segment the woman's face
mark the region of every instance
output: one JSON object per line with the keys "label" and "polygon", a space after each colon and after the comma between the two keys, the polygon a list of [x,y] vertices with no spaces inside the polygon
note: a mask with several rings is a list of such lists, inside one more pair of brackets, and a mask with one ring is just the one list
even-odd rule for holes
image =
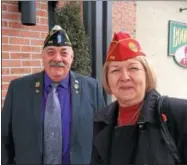
{"label": "woman's face", "polygon": [[136,59],[128,59],[130,60],[120,61],[114,61],[109,64],[108,73],[108,82],[110,89],[112,93],[117,99],[119,102],[121,106],[131,106],[139,103],[143,101],[145,95],[146,85],[146,75],[145,70],[142,64]]}

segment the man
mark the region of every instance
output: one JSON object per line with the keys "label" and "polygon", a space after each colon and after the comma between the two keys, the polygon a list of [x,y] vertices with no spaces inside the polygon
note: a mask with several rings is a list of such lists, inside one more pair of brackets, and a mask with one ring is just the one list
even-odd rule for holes
{"label": "man", "polygon": [[30,75],[12,81],[9,86],[2,113],[2,164],[10,164],[14,163],[19,164],[88,164],[90,160],[92,140],[92,123],[93,113],[104,106],[104,102],[101,89],[96,80],[70,71],[74,55],[73,52],[72,45],[65,31],[59,26],[55,26],[45,40],[42,54],[44,70],[43,72]]}

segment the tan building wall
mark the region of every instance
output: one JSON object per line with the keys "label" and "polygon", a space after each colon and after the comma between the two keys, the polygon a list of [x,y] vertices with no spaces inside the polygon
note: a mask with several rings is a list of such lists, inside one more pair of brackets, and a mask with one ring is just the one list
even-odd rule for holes
{"label": "tan building wall", "polygon": [[143,48],[148,55],[148,57],[151,61],[154,69],[156,73],[158,81],[158,91],[162,94],[177,97],[187,98],[187,68],[181,67],[175,63],[173,57],[168,57],[167,53],[168,45],[168,21],[170,20],[187,23],[187,11],[179,12],[179,8],[187,8],[187,1],[137,1],[136,20],[136,37],[141,43]]}

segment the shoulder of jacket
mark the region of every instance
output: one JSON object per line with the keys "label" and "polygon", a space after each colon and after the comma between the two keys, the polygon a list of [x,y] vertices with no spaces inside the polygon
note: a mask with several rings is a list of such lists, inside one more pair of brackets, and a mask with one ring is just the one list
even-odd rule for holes
{"label": "shoulder of jacket", "polygon": [[[177,126],[178,130],[182,128],[183,128],[184,125],[187,120],[187,100],[185,99],[176,98],[170,97],[166,97],[166,98],[163,103],[162,108],[162,110],[161,110],[166,116],[170,122],[170,124],[174,126],[174,125]],[[187,126],[186,127],[187,129]]]}
{"label": "shoulder of jacket", "polygon": [[167,110],[174,114],[175,115],[181,115],[185,113],[187,113],[187,99],[183,99],[171,97],[166,97],[166,98],[163,103],[163,107]]}
{"label": "shoulder of jacket", "polygon": [[22,83],[33,82],[31,81],[38,77],[42,76],[42,72],[38,72],[40,73],[36,73],[32,74],[17,78],[12,80],[10,84],[15,85],[13,84],[18,84]]}

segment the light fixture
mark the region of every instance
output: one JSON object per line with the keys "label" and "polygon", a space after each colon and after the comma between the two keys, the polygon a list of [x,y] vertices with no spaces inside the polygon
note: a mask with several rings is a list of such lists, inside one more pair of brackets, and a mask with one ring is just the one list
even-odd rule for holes
{"label": "light fixture", "polygon": [[34,0],[30,1],[18,1],[18,11],[21,12],[21,21],[23,25],[32,26],[36,25],[36,1],[32,1]]}

